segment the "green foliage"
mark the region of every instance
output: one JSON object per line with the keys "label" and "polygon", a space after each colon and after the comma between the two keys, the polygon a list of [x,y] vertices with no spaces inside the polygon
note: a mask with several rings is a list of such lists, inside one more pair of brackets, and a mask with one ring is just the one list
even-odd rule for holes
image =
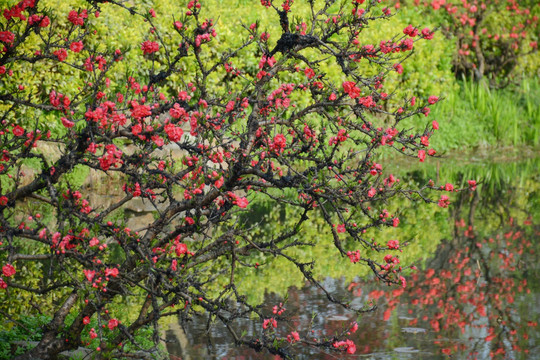
{"label": "green foliage", "polygon": [[76,165],[70,173],[66,174],[65,179],[64,179],[69,186],[71,188],[75,190],[80,189],[87,178],[90,172],[90,168],[86,166],[80,165]]}
{"label": "green foliage", "polygon": [[[143,326],[134,333],[133,342],[129,341],[122,345],[125,352],[136,351],[143,349],[146,350],[154,349],[154,344],[152,339],[154,334],[154,329],[150,326]],[[87,331],[83,331],[81,339],[84,347],[95,351],[100,345],[100,338],[91,339],[89,333],[89,329],[93,328],[99,331],[100,323],[94,316],[90,321],[90,323],[86,325]],[[119,319],[125,318],[127,323],[127,313],[126,308],[129,309],[129,304],[124,303],[113,307],[113,311],[125,315]],[[107,328],[103,328],[104,339],[111,340],[116,336],[120,330],[117,328],[111,331]],[[68,325],[70,322],[70,317],[65,321]],[[73,314],[71,322],[76,314]],[[103,325],[103,319],[101,323]]]}
{"label": "green foliage", "polygon": [[[17,346],[19,343],[40,341],[43,334],[43,329],[46,324],[51,321],[51,317],[47,315],[24,315],[19,318],[16,323],[14,323],[6,319],[0,324],[0,360],[8,360],[27,351],[32,346]],[[132,342],[127,342],[123,348],[126,352],[135,351],[143,349],[147,350],[155,347],[152,338],[154,334],[154,329],[150,326],[144,326],[135,332]],[[99,339],[91,339],[89,335],[89,330],[82,333],[82,346],[95,351],[100,345]],[[130,312],[124,310],[128,304],[124,303],[113,307],[113,311],[126,315]],[[94,316],[86,327],[98,329],[100,325]],[[104,329],[107,338],[113,338],[119,330],[111,331]],[[70,314],[66,319],[66,325],[69,325],[74,319],[77,314]],[[119,317],[125,319],[127,322],[127,317]]]}
{"label": "green foliage", "polygon": [[14,346],[16,342],[26,342],[39,341],[43,333],[43,326],[48,323],[51,319],[49,316],[43,315],[38,315],[34,316],[23,316],[17,320],[17,324],[5,319],[0,323],[0,360],[8,360],[27,351],[28,347],[18,346],[13,354],[11,346]]}

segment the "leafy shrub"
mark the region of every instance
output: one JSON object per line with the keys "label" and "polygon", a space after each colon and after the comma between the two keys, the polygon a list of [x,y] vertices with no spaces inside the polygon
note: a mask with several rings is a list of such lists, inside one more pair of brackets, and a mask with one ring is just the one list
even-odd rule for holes
{"label": "leafy shrub", "polygon": [[[413,4],[408,3],[403,7],[415,6],[420,8],[423,14],[437,20],[445,34],[456,44],[453,63],[455,72],[458,78],[463,74],[472,76],[477,80],[487,76],[492,86],[506,86],[510,81],[512,75],[521,75],[525,70],[529,75],[537,72],[540,66],[540,62],[537,56],[531,56],[538,51],[538,37],[540,33],[539,19],[540,9],[536,1],[520,1],[512,0],[506,1],[494,0],[482,1],[440,0],[426,1],[414,0]],[[395,5],[401,8],[401,3],[397,0]]]}
{"label": "leafy shrub", "polygon": [[[44,315],[39,315],[35,316],[21,316],[14,325],[6,318],[0,326],[0,359],[11,360],[13,356],[20,355],[32,348],[30,342],[42,340],[41,339],[43,332],[43,326],[51,320],[51,317]],[[27,342],[29,346],[15,346],[17,342],[23,343]],[[12,352],[12,347],[16,348],[15,352]]]}

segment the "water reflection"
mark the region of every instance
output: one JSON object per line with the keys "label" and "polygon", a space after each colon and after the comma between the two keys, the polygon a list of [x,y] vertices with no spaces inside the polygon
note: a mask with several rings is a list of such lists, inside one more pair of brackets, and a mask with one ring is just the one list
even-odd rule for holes
{"label": "water reflection", "polygon": [[[357,319],[342,308],[330,303],[319,289],[307,285],[300,289],[294,287],[289,289],[285,315],[289,315],[289,321],[278,321],[277,334],[284,336],[297,329],[306,329],[299,334],[302,339],[324,338],[340,332],[353,321],[358,321],[359,330],[349,337],[355,342],[357,351],[354,355],[325,353],[305,345],[295,344],[304,358],[328,359],[365,357],[375,359],[443,359],[447,358],[470,359],[529,359],[540,358],[540,340],[538,325],[540,309],[538,251],[540,234],[539,191],[537,168],[538,159],[524,165],[526,171],[506,170],[502,165],[484,166],[479,170],[464,169],[452,175],[456,182],[464,178],[484,179],[484,185],[474,194],[460,193],[447,217],[453,225],[441,241],[435,253],[425,263],[424,268],[409,276],[406,289],[384,287],[371,280],[361,279],[351,282],[328,278],[324,285],[336,295],[352,299],[352,305],[361,306],[373,301],[380,308],[375,312],[366,314]],[[223,326],[216,323],[207,329],[208,319],[203,316],[189,323],[174,325],[166,332],[171,359],[275,359],[272,355],[234,346],[234,341]],[[238,333],[257,336],[263,331],[260,321],[246,319],[236,326]],[[283,301],[277,294],[266,294],[263,307],[270,313],[273,306]],[[415,173],[416,177],[429,178],[429,173]],[[462,173],[476,171],[476,176]]]}

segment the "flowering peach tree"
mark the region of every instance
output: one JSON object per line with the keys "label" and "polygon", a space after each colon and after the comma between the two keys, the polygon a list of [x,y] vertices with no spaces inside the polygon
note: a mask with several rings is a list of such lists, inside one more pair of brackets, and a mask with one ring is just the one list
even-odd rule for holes
{"label": "flowering peach tree", "polygon": [[[199,1],[192,0],[172,18],[167,32],[154,25],[156,18],[170,16],[133,7],[130,2],[93,0],[64,14],[41,6],[40,0],[23,0],[4,7],[0,28],[0,284],[3,314],[16,321],[12,304],[22,297],[51,315],[40,342],[18,358],[53,358],[61,352],[83,346],[93,348],[97,357],[154,356],[158,347],[139,348],[134,334],[143,327],[154,327],[153,343],[160,343],[159,318],[174,316],[188,322],[199,311],[226,325],[238,344],[291,359],[304,345],[354,353],[356,347],[346,336],[358,326],[349,323],[342,332],[314,340],[305,329],[279,329],[287,313],[280,307],[270,311],[249,302],[237,286],[238,275],[256,271],[266,264],[256,262],[260,255],[289,261],[307,279],[325,291],[329,300],[359,313],[373,308],[352,308],[346,299],[335,298],[312,274],[313,260],[294,249],[317,246],[317,239],[302,239],[302,230],[313,217],[321,217],[330,230],[336,252],[327,256],[350,258],[350,267],[367,266],[382,283],[407,286],[398,255],[406,243],[397,239],[384,244],[363,236],[369,228],[399,227],[399,217],[384,210],[386,201],[399,195],[412,200],[448,206],[449,196],[429,196],[427,190],[455,192],[452,186],[441,187],[431,182],[418,188],[406,188],[378,162],[378,153],[392,151],[423,160],[436,154],[428,142],[439,123],[427,119],[424,129],[412,130],[406,121],[413,116],[427,117],[438,98],[396,98],[384,91],[386,74],[399,70],[417,42],[434,36],[430,29],[407,28],[404,34],[374,42],[361,36],[369,22],[390,19],[391,11],[374,1],[337,2],[330,0],[311,8],[305,20],[293,15],[296,4],[289,0],[279,4],[263,0],[261,10],[281,24],[278,32],[269,32],[257,23],[242,25],[243,41],[215,55],[221,40],[219,30]],[[289,230],[253,240],[241,217],[262,201],[299,210]],[[149,28],[145,40],[125,49],[106,46],[112,34],[102,34],[93,27],[110,11],[124,11],[131,24],[138,23]],[[129,228],[119,214],[136,199],[150,205],[153,217],[135,229]],[[260,333],[253,337],[244,336],[234,321],[254,315],[261,319]],[[110,202],[97,203],[92,196],[100,182],[120,183]],[[74,174],[82,171],[99,180],[82,187],[74,185]],[[46,78],[58,73],[78,85],[68,92],[64,80],[49,86]],[[130,302],[129,316],[118,308],[119,301]],[[129,65],[136,58],[143,67]],[[252,59],[255,66],[239,66]],[[291,189],[296,196],[282,196]]]}

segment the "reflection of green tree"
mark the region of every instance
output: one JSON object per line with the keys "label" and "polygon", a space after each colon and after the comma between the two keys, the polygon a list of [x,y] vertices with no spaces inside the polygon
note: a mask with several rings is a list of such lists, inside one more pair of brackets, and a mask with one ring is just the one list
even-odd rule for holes
{"label": "reflection of green tree", "polygon": [[[396,252],[403,264],[412,264],[426,258],[436,250],[437,242],[449,228],[444,211],[436,206],[407,206],[408,200],[403,198],[388,203],[377,209],[373,209],[374,213],[381,213],[384,208],[390,213],[399,215],[400,226],[381,229],[375,228],[368,230],[365,235],[368,240],[372,238],[380,244],[386,244],[387,240],[395,239],[410,243],[403,252]],[[308,243],[317,243],[318,247],[304,246],[293,250],[288,254],[313,260],[313,277],[319,281],[326,277],[341,278],[350,281],[357,277],[365,277],[369,271],[368,267],[350,263],[348,258],[339,256],[333,245],[331,233],[324,226],[324,220],[321,214],[314,214],[303,227],[301,241]],[[253,267],[240,269],[242,280],[239,284],[239,289],[247,294],[250,300],[261,303],[265,291],[280,291],[283,296],[289,286],[301,287],[304,280],[302,274],[289,262],[278,259],[269,260],[267,256],[258,254],[256,258],[249,259]],[[249,238],[267,238],[267,242],[273,240],[269,234],[279,234],[291,229],[301,214],[298,208],[284,205],[280,208],[269,208],[269,204],[259,199],[258,206],[247,216],[241,216],[238,221],[243,221],[249,229]],[[349,241],[346,250],[360,250],[363,256],[376,258],[381,262],[383,256],[363,249],[359,244]],[[256,262],[261,266],[255,267]],[[328,256],[329,253],[336,256]]]}
{"label": "reflection of green tree", "polygon": [[[466,180],[475,179],[483,182],[477,189],[479,202],[476,206],[486,209],[481,216],[485,219],[482,224],[488,229],[495,229],[501,222],[501,209],[511,206],[515,208],[512,214],[517,220],[522,222],[529,216],[538,216],[540,207],[538,192],[534,187],[535,169],[539,161],[535,159],[518,164],[510,163],[480,165],[451,163],[444,167],[426,164],[417,169],[405,168],[406,177],[419,184],[425,183],[430,179],[436,179],[438,171],[440,178],[448,179],[457,187],[467,187]],[[409,246],[399,256],[402,263],[419,265],[433,254],[440,240],[451,233],[452,224],[446,211],[436,206],[411,206],[403,199],[396,199],[377,210],[387,209],[391,213],[399,214],[400,224],[397,228],[372,229],[366,233],[366,238],[373,238],[378,242],[383,244],[392,239],[410,242]],[[339,257],[333,248],[331,235],[324,225],[323,216],[312,216],[302,230],[303,236],[301,240],[305,242],[318,242],[318,247],[305,246],[294,250],[295,254],[314,261],[313,272],[314,278],[320,280],[326,277],[341,278],[351,282],[355,277],[362,277],[368,274],[368,267],[351,264],[348,258]],[[266,291],[272,292],[279,291],[282,297],[290,286],[302,287],[304,281],[302,274],[291,264],[283,260],[272,261],[260,254],[249,261],[254,267],[241,269],[241,280],[238,288],[255,302],[260,304]],[[272,238],[267,234],[279,234],[291,228],[300,216],[298,208],[284,205],[280,208],[273,208],[261,197],[250,214],[240,216],[238,221],[244,222],[251,238]],[[461,208],[469,195],[457,196],[457,208]],[[509,187],[516,185],[525,191],[518,193],[508,191]],[[350,241],[347,250],[363,249]],[[279,194],[278,196],[294,197],[294,194]],[[335,253],[335,257],[328,256],[328,252]],[[378,256],[368,252],[367,256]],[[256,262],[261,266],[255,267]]]}
{"label": "reflection of green tree", "polygon": [[[540,158],[536,157],[526,158],[531,155],[530,151],[515,149],[511,151],[496,151],[492,154],[485,154],[477,156],[465,156],[468,160],[464,159],[458,155],[453,158],[433,159],[425,164],[420,164],[416,161],[408,163],[395,164],[398,168],[419,183],[424,183],[430,179],[437,182],[441,179],[454,184],[458,188],[468,188],[467,180],[474,179],[483,185],[478,187],[476,192],[480,195],[478,207],[500,206],[515,206],[519,214],[513,214],[522,220],[527,216],[531,215],[536,222],[540,219],[540,199],[538,192],[533,183],[539,179],[538,169],[540,165]],[[518,198],[509,196],[508,191],[514,192],[518,189],[522,196]],[[522,151],[526,160],[520,160]],[[456,200],[463,202],[466,198],[461,197]],[[522,213],[527,208],[528,214]],[[500,202],[504,199],[504,203]]]}
{"label": "reflection of green tree", "polygon": [[[456,165],[449,168],[441,168],[441,178],[451,179],[459,186],[466,186],[467,179],[477,179],[483,184],[477,188],[477,197],[473,205],[486,211],[482,212],[482,217],[489,217],[489,221],[484,221],[482,226],[491,226],[491,229],[501,225],[510,216],[514,218],[521,223],[531,216],[536,224],[540,219],[540,198],[537,183],[539,179],[538,169],[540,165],[540,158],[534,158],[519,162],[489,163],[482,164]],[[461,209],[463,203],[467,201],[467,197],[459,197],[457,209]],[[454,170],[459,165],[460,171]]]}

